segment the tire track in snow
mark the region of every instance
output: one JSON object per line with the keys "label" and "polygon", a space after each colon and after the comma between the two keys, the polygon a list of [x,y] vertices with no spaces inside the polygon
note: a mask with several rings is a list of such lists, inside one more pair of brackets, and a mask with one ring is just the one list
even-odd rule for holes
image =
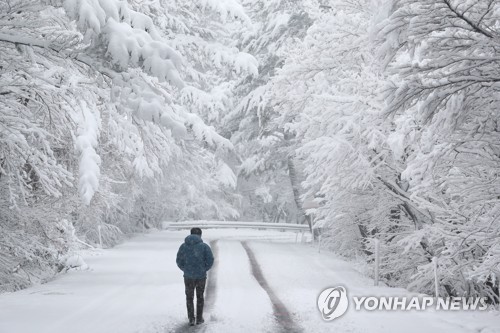
{"label": "tire track in snow", "polygon": [[265,290],[268,295],[273,307],[274,316],[277,322],[281,327],[281,332],[286,333],[296,333],[303,332],[303,330],[294,320],[291,314],[286,307],[276,295],[272,289],[267,282],[263,274],[259,264],[255,257],[253,252],[248,245],[247,242],[241,242],[242,245],[246,252],[250,262],[251,266],[252,273],[255,278],[261,287]]}
{"label": "tire track in snow", "polygon": [[[215,304],[217,284],[217,280],[218,262],[217,264],[218,251],[217,240],[211,240],[210,244],[214,257],[214,263],[212,267],[208,272],[208,276],[207,283],[205,290],[205,296],[204,311],[205,323],[200,325],[190,326],[189,325],[186,318],[186,322],[181,324],[174,328],[173,332],[177,333],[192,332],[205,332],[207,328],[206,326],[209,321],[206,315],[208,311],[212,310],[214,304]],[[196,301],[195,303],[195,312],[196,310]]]}

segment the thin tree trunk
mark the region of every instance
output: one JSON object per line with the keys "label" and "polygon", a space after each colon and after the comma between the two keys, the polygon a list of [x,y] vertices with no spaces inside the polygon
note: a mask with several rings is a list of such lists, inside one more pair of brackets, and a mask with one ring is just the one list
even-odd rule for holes
{"label": "thin tree trunk", "polygon": [[[312,219],[306,215],[300,197],[300,183],[298,174],[294,159],[294,154],[291,153],[287,158],[287,164],[289,173],[289,176],[292,188],[294,199],[297,209],[297,224],[303,224],[305,220],[308,224],[313,238],[313,241],[315,237],[312,227]],[[284,134],[284,139],[290,144],[293,137],[290,133],[286,132]]]}
{"label": "thin tree trunk", "polygon": [[369,237],[368,232],[365,226],[361,224],[357,223],[358,229],[361,235],[362,240],[361,243],[362,251],[368,256],[373,255],[373,252],[369,251],[366,246],[366,242],[365,242],[368,238]]}
{"label": "thin tree trunk", "polygon": [[292,156],[289,156],[287,159],[288,168],[290,181],[291,183],[294,199],[297,209],[297,224],[303,224],[305,220],[306,220],[310,228],[311,233],[312,231],[312,227],[310,219],[307,218],[304,210],[302,206],[302,202],[300,198],[300,184],[298,178],[297,170]]}

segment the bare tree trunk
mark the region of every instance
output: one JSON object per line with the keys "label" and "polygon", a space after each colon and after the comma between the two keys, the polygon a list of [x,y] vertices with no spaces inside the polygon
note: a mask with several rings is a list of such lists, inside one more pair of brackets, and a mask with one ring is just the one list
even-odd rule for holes
{"label": "bare tree trunk", "polygon": [[373,255],[373,252],[369,251],[367,248],[366,243],[365,241],[369,238],[369,234],[367,230],[366,226],[363,225],[359,223],[357,225],[362,239],[361,243],[362,251],[368,256]]}
{"label": "bare tree trunk", "polygon": [[297,214],[297,224],[303,224],[306,220],[312,234],[312,226],[311,219],[306,216],[300,197],[300,184],[296,167],[295,163],[293,159],[293,156],[289,156],[287,159],[288,170],[294,198],[298,213]]}
{"label": "bare tree trunk", "polygon": [[[302,201],[300,198],[300,182],[298,173],[294,159],[294,155],[291,150],[287,158],[287,164],[289,173],[289,176],[292,188],[294,199],[297,209],[297,224],[303,224],[305,220],[308,224],[314,241],[315,236],[312,227],[312,221],[311,217],[306,215],[304,210]],[[284,134],[284,139],[290,144],[293,137],[290,133],[286,132]]]}

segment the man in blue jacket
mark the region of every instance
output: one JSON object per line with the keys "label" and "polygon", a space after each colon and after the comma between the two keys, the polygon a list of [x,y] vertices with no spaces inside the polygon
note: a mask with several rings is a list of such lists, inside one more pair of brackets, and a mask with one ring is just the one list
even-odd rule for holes
{"label": "man in blue jacket", "polygon": [[204,296],[204,292],[206,284],[207,272],[212,266],[214,261],[213,254],[209,245],[203,242],[201,238],[202,232],[200,228],[192,228],[190,235],[186,237],[184,242],[178,250],[176,262],[178,266],[184,273],[184,277],[186,300],[189,323],[192,327],[195,322],[193,298],[195,290],[197,298],[196,317],[196,324],[200,324],[204,322],[203,316]]}

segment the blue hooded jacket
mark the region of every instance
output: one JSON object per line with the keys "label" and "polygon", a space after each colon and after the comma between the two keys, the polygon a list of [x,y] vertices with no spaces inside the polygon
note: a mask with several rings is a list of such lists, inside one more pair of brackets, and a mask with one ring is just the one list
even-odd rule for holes
{"label": "blue hooded jacket", "polygon": [[191,234],[185,238],[185,242],[179,248],[176,261],[177,265],[184,273],[184,278],[195,279],[202,279],[207,277],[207,271],[212,267],[214,260],[213,254],[210,247],[205,243],[203,241],[199,235]]}

